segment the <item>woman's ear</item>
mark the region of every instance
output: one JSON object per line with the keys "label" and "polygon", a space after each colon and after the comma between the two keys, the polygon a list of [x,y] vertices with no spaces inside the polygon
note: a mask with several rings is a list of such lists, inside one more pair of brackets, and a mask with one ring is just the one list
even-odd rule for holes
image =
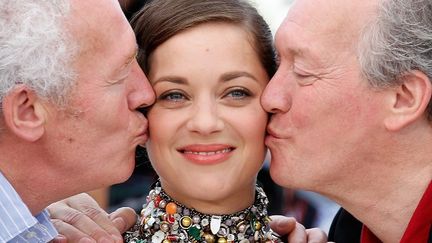
{"label": "woman's ear", "polygon": [[401,84],[389,92],[391,104],[389,116],[386,117],[385,121],[385,125],[388,130],[395,131],[405,127],[419,119],[424,118],[426,114],[424,114],[431,99],[432,87],[430,79],[422,71],[411,71],[401,77]]}
{"label": "woman's ear", "polygon": [[33,142],[41,138],[45,131],[44,124],[45,124],[46,114],[45,108],[41,102],[40,98],[34,92],[24,85],[20,85],[15,88],[6,95],[3,100],[2,107],[6,128],[18,137],[30,142]]}

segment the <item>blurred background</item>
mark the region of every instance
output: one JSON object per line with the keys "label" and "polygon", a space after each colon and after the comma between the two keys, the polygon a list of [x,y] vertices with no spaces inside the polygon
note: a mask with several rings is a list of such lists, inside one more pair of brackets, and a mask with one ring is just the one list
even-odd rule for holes
{"label": "blurred background", "polygon": [[289,8],[293,1],[294,0],[248,0],[253,3],[260,13],[265,19],[269,25],[272,31],[273,35],[274,35],[277,29],[282,22],[286,15]]}
{"label": "blurred background", "polygon": [[[269,213],[274,214],[293,216],[307,228],[318,227],[328,232],[331,222],[339,207],[338,205],[324,197],[312,192],[284,189],[275,184],[271,179],[268,172],[270,158],[269,154],[265,163],[257,179],[267,193],[270,201]],[[146,197],[150,187],[157,177],[149,162],[144,149],[140,148],[137,151],[137,166],[131,178],[124,183],[108,188],[90,192],[107,211],[112,211],[119,207],[126,206],[134,208],[138,212],[142,209],[142,204],[146,202]],[[261,14],[269,24],[274,35],[278,27],[284,19],[293,0],[249,0],[255,5]],[[129,18],[144,5],[147,0],[119,0],[126,15]]]}

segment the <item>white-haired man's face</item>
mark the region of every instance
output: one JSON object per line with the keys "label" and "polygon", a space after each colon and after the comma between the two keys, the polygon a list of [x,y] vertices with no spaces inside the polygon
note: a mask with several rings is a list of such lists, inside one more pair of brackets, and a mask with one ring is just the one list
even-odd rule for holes
{"label": "white-haired man's face", "polygon": [[135,59],[137,48],[134,34],[129,24],[123,15],[117,0],[103,1],[92,0],[90,1],[73,1],[69,27],[73,37],[78,38],[80,46],[80,51],[73,68],[77,70],[77,83],[71,95],[70,107],[64,111],[53,110],[51,120],[47,130],[47,136],[54,142],[50,144],[58,169],[64,172],[71,183],[68,185],[76,187],[78,191],[83,191],[83,183],[87,183],[90,189],[121,182],[127,179],[131,174],[135,164],[135,149],[137,145],[146,143],[147,137],[147,119],[136,109],[142,106],[151,104],[154,100],[154,95],[150,85]]}

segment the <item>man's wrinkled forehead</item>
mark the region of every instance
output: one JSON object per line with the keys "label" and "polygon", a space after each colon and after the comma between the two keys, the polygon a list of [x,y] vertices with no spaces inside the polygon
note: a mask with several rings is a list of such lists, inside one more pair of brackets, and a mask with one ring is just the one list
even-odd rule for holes
{"label": "man's wrinkled forehead", "polygon": [[76,38],[79,42],[81,52],[87,52],[94,50],[103,49],[107,38],[109,38],[114,32],[125,31],[123,26],[129,26],[117,0],[88,0],[84,1],[80,0],[71,0],[71,14],[66,20],[66,26],[71,34],[72,37]]}
{"label": "man's wrinkled forehead", "polygon": [[71,14],[67,20],[66,24],[70,27],[72,31],[77,33],[82,32],[100,32],[102,33],[110,29],[112,24],[121,23],[126,21],[119,4],[117,0],[106,0],[102,1],[98,0],[88,0],[84,1],[80,0],[71,0]]}

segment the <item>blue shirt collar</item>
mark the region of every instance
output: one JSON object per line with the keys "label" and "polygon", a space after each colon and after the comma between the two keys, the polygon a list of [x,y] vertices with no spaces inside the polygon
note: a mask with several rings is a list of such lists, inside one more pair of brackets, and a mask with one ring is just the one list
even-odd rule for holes
{"label": "blue shirt collar", "polygon": [[50,221],[48,212],[45,210],[35,216],[33,216],[28,208],[13,187],[0,171],[0,194],[2,195],[0,198],[0,242],[47,242],[54,238],[58,234],[54,227]]}

